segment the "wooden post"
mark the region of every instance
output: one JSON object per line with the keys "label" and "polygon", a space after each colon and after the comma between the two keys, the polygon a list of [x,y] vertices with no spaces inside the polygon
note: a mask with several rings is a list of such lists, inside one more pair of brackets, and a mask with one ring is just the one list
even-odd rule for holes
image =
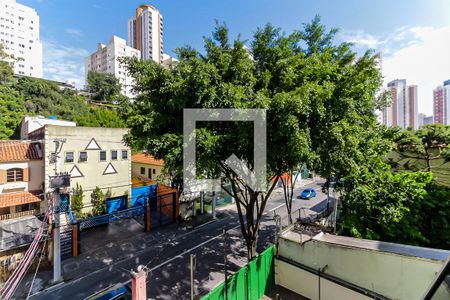
{"label": "wooden post", "polygon": [[72,227],[72,251],[73,257],[77,257],[79,253],[78,244],[78,228],[77,224],[73,224]]}

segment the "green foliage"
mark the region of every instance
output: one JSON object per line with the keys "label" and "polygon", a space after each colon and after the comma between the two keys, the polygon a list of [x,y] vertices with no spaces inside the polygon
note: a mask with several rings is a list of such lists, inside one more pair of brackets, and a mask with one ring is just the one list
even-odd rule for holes
{"label": "green foliage", "polygon": [[106,102],[110,102],[120,99],[121,86],[119,81],[113,74],[107,73],[100,73],[93,71],[89,71],[87,79],[87,88],[91,95],[92,100],[102,101]]}
{"label": "green foliage", "polygon": [[[68,89],[60,89],[56,83],[46,80],[28,77],[22,77],[15,82],[4,83],[0,85],[0,139],[18,138],[19,127],[21,120],[24,115],[31,115],[56,116],[62,119],[76,122],[80,126],[103,127],[121,128],[125,127],[124,121],[120,116],[118,110],[91,106],[87,104],[85,98],[77,95],[76,91]],[[123,97],[120,100],[125,104],[128,100]],[[2,65],[0,65],[0,74],[1,72]],[[7,67],[12,70],[9,64]]]}
{"label": "green foliage", "polygon": [[22,95],[12,88],[8,86],[0,85],[0,140],[13,138],[18,136],[18,126],[20,125],[21,119],[25,111],[24,106],[24,99]]}
{"label": "green foliage", "polygon": [[419,244],[426,241],[426,233],[421,231],[421,223],[417,216],[418,209],[425,200],[426,192],[425,188],[430,182],[432,177],[430,173],[392,173],[383,163],[376,169],[362,170],[350,178],[350,175],[342,184],[342,191],[343,213],[341,225],[345,233],[349,233],[357,237],[411,244]]}
{"label": "green foliage", "polygon": [[101,215],[106,213],[106,200],[105,195],[101,189],[97,186],[93,191],[91,194],[91,203],[93,208],[92,209],[92,214],[95,215]]}
{"label": "green foliage", "polygon": [[4,45],[0,42],[0,85],[6,85],[10,84],[14,82],[14,79],[13,74],[14,76],[13,70],[11,65],[8,61],[12,59],[13,59],[13,57],[5,53],[3,49],[4,49]]}
{"label": "green foliage", "polygon": [[392,143],[392,151],[386,156],[386,160],[393,170],[422,171],[431,171],[433,174],[433,178],[437,183],[450,187],[450,169],[449,156],[450,150],[449,146],[450,142],[450,126],[446,126],[438,124],[424,126],[417,130],[411,129],[403,130],[399,128],[384,129],[383,136]]}
{"label": "green foliage", "polygon": [[[178,184],[181,180],[182,166],[182,121],[184,108],[267,108],[267,161],[268,179],[303,165],[314,166],[315,170],[330,181],[332,177],[342,179],[362,165],[369,170],[373,164],[379,163],[380,154],[388,150],[388,144],[383,141],[377,127],[375,111],[377,94],[382,82],[378,67],[378,57],[368,52],[358,58],[348,43],[334,45],[335,29],[327,31],[317,18],[300,30],[287,35],[270,25],[257,29],[249,50],[241,40],[229,41],[227,26],[217,23],[211,38],[205,38],[205,54],[201,55],[190,47],[178,48],[180,62],[171,69],[167,70],[153,62],[125,59],[129,73],[135,78],[137,91],[141,93],[126,111],[126,116],[131,132],[126,138],[127,142],[134,147],[146,150],[157,158],[164,158],[167,171]],[[244,161],[249,169],[253,171],[253,127],[247,122],[197,122],[197,176],[210,178],[222,175],[233,185],[232,195],[236,198],[243,234],[249,250],[249,258],[254,257],[251,251],[257,241],[260,218],[272,189],[262,193],[252,191],[235,176],[222,162],[232,154]]]}
{"label": "green foliage", "polygon": [[81,218],[83,217],[82,210],[84,206],[83,202],[83,198],[84,196],[82,186],[77,183],[75,188],[72,189],[73,193],[72,198],[71,209],[77,214],[77,218]]}

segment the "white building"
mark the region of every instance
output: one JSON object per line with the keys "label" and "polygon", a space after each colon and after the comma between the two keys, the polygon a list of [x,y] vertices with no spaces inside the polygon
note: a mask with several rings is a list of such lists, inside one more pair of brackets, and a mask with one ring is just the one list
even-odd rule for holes
{"label": "white building", "polygon": [[22,118],[21,127],[21,139],[24,140],[28,140],[29,138],[28,134],[46,125],[68,126],[75,127],[76,123],[71,121],[59,120],[55,118],[46,118],[43,116],[25,116]]}
{"label": "white building", "polygon": [[136,16],[131,18],[128,22],[128,45],[141,51],[142,59],[147,60],[151,59],[158,63],[162,63],[163,59],[163,18],[159,10],[153,6],[145,4],[140,6],[136,9]]}
{"label": "white building", "polygon": [[410,127],[414,128],[418,128],[419,124],[418,111],[418,106],[417,85],[407,85],[404,79],[400,80],[398,79],[388,83],[388,89],[391,93],[391,104],[382,111],[382,123],[387,126],[398,126],[402,128],[406,128]]}
{"label": "white building", "polygon": [[134,98],[135,95],[131,92],[134,82],[131,76],[128,76],[125,66],[121,64],[118,60],[119,57],[133,57],[140,58],[140,51],[131,47],[127,46],[125,40],[116,36],[112,36],[108,45],[100,44],[98,46],[98,50],[85,59],[85,72],[86,80],[87,82],[88,71],[94,71],[100,73],[107,73],[114,74],[119,81],[122,87],[122,94],[130,98]]}
{"label": "white building", "polygon": [[40,40],[39,23],[39,17],[34,9],[18,3],[14,0],[2,0],[0,3],[0,42],[4,47],[4,51],[15,58],[15,61],[11,60],[13,64],[15,74],[42,78],[43,74],[42,57],[42,45]]}

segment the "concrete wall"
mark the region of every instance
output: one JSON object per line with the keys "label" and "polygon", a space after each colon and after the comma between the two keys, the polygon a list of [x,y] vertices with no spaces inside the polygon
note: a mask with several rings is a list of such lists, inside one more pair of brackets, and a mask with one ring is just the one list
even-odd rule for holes
{"label": "concrete wall", "polygon": [[[325,273],[360,287],[392,299],[405,299],[412,300],[421,298],[443,265],[443,261],[371,250],[328,243],[322,241],[310,240],[302,245],[297,241],[281,237],[279,245],[279,255],[284,258],[316,270],[327,266]],[[283,262],[276,262],[277,283],[288,288],[313,299],[317,299],[318,288],[318,277],[314,274]],[[361,295],[354,295],[331,283],[326,283],[322,288],[322,299],[367,299]],[[334,298],[325,298],[325,295],[335,295]],[[345,298],[336,298],[336,295],[341,295]],[[450,295],[448,291],[445,297]]]}
{"label": "concrete wall", "polygon": [[[82,176],[71,178],[71,188],[75,187],[77,183],[82,186],[84,193],[84,197],[83,201],[85,206],[84,212],[89,212],[91,209],[91,193],[98,185],[105,194],[109,188],[112,193],[112,197],[127,195],[131,195],[131,151],[122,141],[123,135],[128,131],[126,129],[83,127],[63,127],[48,125],[45,129],[45,188],[49,191],[49,183],[48,176],[54,174],[54,170],[55,164],[50,163],[49,156],[54,150],[55,146],[53,140],[55,138],[65,138],[66,140],[60,154],[61,157],[59,167],[61,172],[67,172],[76,173],[74,167],[77,167]],[[93,137],[100,148],[101,149],[86,149]],[[87,162],[79,162],[79,154],[81,151],[86,151],[88,157]],[[66,152],[74,152],[74,162],[65,162]],[[111,174],[104,174],[110,163],[117,173]],[[106,151],[106,161],[100,161],[100,151]],[[112,160],[111,153],[112,150],[116,150],[118,155],[117,160]],[[127,159],[122,159],[122,150],[127,151]]]}
{"label": "concrete wall", "polygon": [[24,169],[29,168],[29,182],[11,182],[3,184],[0,184],[0,194],[7,190],[11,190],[15,189],[25,191],[34,191],[43,189],[44,175],[44,160],[37,160],[33,161],[16,162],[6,163],[0,163],[0,170],[5,170],[13,168],[17,168]]}
{"label": "concrete wall", "polygon": [[[288,263],[280,260],[275,260],[276,284],[280,285],[298,294],[311,299],[332,300],[340,299],[351,300],[360,300],[373,299],[328,280],[323,277],[319,279],[319,276]],[[320,288],[320,296],[319,293],[319,286]]]}

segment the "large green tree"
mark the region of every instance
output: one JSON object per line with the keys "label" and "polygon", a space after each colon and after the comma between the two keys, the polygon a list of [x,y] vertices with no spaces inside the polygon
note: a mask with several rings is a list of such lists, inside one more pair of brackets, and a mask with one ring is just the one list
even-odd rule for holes
{"label": "large green tree", "polygon": [[197,122],[197,171],[200,177],[222,176],[232,187],[230,194],[235,198],[243,236],[246,241],[249,260],[256,255],[256,246],[262,213],[274,185],[270,180],[303,164],[311,165],[330,182],[332,178],[339,179],[351,172],[362,162],[368,169],[371,162],[379,158],[382,150],[386,148],[377,130],[375,110],[377,92],[381,85],[381,77],[377,66],[378,58],[369,52],[359,57],[351,49],[351,44],[334,44],[335,30],[327,31],[317,18],[300,30],[288,35],[269,25],[256,31],[248,49],[240,39],[230,43],[227,26],[218,24],[211,38],[205,38],[205,53],[201,54],[188,46],[178,50],[180,62],[171,69],[165,69],[152,62],[127,59],[128,70],[136,81],[136,88],[140,95],[135,99],[127,116],[131,133],[126,139],[132,145],[147,151],[158,158],[164,158],[173,178],[180,178],[182,173],[182,117],[184,108],[267,108],[268,156],[268,189],[263,192],[255,192],[222,162],[233,153],[246,163],[249,170],[254,170],[252,145],[252,126],[246,122]]}
{"label": "large green tree", "polygon": [[108,102],[118,101],[121,96],[121,85],[119,81],[114,74],[106,73],[101,73],[93,71],[89,71],[87,78],[87,89],[91,94],[91,99],[94,100]]}

